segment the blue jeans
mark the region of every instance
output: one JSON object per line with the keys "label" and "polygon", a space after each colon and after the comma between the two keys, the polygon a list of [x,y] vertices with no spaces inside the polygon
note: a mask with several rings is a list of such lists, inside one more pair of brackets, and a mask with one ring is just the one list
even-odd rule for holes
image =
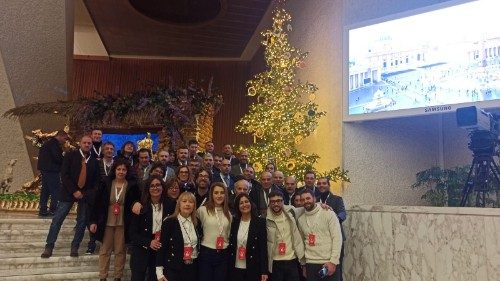
{"label": "blue jeans", "polygon": [[42,214],[47,213],[47,204],[50,196],[51,200],[49,211],[54,212],[56,211],[58,200],[58,195],[60,191],[61,187],[61,181],[59,172],[47,171],[41,171],[42,179],[42,187],[40,196],[39,213]]}
{"label": "blue jeans", "polygon": [[[49,232],[47,236],[46,243],[46,248],[54,248],[55,243],[62,225],[66,217],[70,211],[72,207],[74,202],[65,202],[61,201],[59,204],[50,226]],[[76,203],[78,204],[75,232],[73,240],[71,243],[71,248],[78,248],[83,238],[87,222],[86,214],[87,204],[85,201],[80,200]]]}

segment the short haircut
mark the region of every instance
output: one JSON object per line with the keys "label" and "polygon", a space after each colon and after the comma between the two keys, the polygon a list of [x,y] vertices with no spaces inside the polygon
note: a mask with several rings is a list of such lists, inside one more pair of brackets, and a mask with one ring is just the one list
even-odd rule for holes
{"label": "short haircut", "polygon": [[178,147],[177,150],[178,151],[182,149],[187,149],[189,148],[185,145],[182,145]]}
{"label": "short haircut", "polygon": [[213,155],[214,159],[216,157],[222,158],[222,155],[218,153],[214,153]]}
{"label": "short haircut", "polygon": [[164,165],[160,162],[154,162],[151,167],[150,172],[150,173],[157,168],[161,168],[163,172],[164,175],[166,171],[166,169],[165,165]]}
{"label": "short haircut", "polygon": [[115,147],[114,143],[110,141],[107,141],[103,143],[102,146],[103,147],[107,145],[109,145],[113,147],[114,149]]}
{"label": "short haircut", "polygon": [[308,193],[314,198],[316,197],[312,189],[308,188],[305,188],[305,189],[301,191],[300,195],[302,195],[306,193]]}
{"label": "short haircut", "polygon": [[310,170],[309,170],[304,173],[304,177],[308,174],[313,174],[314,176],[315,177],[316,177],[316,173],[314,171]]}
{"label": "short haircut", "polygon": [[138,155],[141,153],[147,152],[150,158],[151,156],[151,151],[149,149],[145,148],[142,148],[138,150]]}
{"label": "short haircut", "polygon": [[199,144],[198,141],[194,140],[196,139],[192,139],[188,141],[188,144],[189,146],[193,144],[197,144],[198,145]]}
{"label": "short haircut", "polygon": [[268,196],[268,198],[276,197],[277,196],[283,198],[284,198],[284,196],[282,192],[277,190],[274,190],[270,192]]}
{"label": "short haircut", "polygon": [[330,181],[329,177],[323,176],[324,177],[320,177],[319,176],[318,181],[320,180],[324,180],[322,179],[326,180],[326,181],[329,187],[330,185]]}

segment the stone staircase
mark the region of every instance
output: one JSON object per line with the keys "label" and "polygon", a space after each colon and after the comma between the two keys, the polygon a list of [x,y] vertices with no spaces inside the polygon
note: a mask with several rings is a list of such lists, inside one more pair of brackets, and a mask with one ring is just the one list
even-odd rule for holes
{"label": "stone staircase", "polygon": [[[41,219],[31,214],[11,216],[5,213],[0,213],[0,281],[17,280],[21,281],[58,280],[76,280],[80,281],[95,280],[99,280],[98,271],[98,256],[97,252],[92,255],[85,255],[86,245],[88,241],[88,233],[86,233],[79,251],[80,257],[74,258],[69,256],[70,250],[70,244],[74,234],[73,229],[75,223],[75,219],[70,217],[67,218],[61,229],[52,257],[47,259],[42,259],[40,256],[44,249],[46,236],[52,219]],[[125,275],[122,280],[130,280],[130,272],[128,263],[130,256],[127,256],[127,262],[125,271]],[[113,258],[112,258],[108,280],[113,280]]]}

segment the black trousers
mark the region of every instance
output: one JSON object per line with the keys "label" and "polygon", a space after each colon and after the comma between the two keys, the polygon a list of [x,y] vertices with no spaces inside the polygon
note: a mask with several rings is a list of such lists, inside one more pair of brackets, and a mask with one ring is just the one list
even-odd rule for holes
{"label": "black trousers", "polygon": [[183,264],[182,269],[180,270],[174,270],[167,268],[166,267],[165,274],[166,278],[170,281],[197,281],[198,267],[198,263],[196,259],[192,264]]}
{"label": "black trousers", "polygon": [[341,252],[339,260],[339,264],[336,267],[336,269],[333,275],[334,281],[343,281],[343,275],[342,277],[343,272],[342,269],[344,253],[344,241],[342,244]]}
{"label": "black trousers", "polygon": [[[133,251],[130,259],[131,259],[130,263],[131,267],[131,281],[157,281],[156,274],[156,251],[148,249],[148,256],[140,256]],[[133,259],[147,259],[147,263],[146,267],[138,268],[134,266]]]}
{"label": "black trousers", "polygon": [[294,260],[282,261],[273,261],[273,264],[271,277],[270,281],[300,281],[299,277],[298,262],[295,258]]}
{"label": "black trousers", "polygon": [[320,278],[318,272],[323,268],[323,264],[306,264],[307,281],[332,281],[334,280],[333,275],[331,276],[327,276],[323,278]]}

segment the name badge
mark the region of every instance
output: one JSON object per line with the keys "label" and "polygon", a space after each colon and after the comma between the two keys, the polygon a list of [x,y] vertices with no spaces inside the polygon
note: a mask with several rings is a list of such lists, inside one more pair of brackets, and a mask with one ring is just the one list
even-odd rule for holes
{"label": "name badge", "polygon": [[120,203],[116,202],[113,205],[113,214],[117,216],[120,214]]}
{"label": "name badge", "polygon": [[216,249],[218,250],[222,250],[224,245],[224,237],[220,236],[219,235],[216,239]]}
{"label": "name badge", "polygon": [[308,242],[309,246],[315,246],[315,235],[311,233],[308,236]]}
{"label": "name badge", "polygon": [[238,259],[241,260],[245,260],[246,258],[246,247],[242,246],[241,245],[238,249]]}
{"label": "name badge", "polygon": [[191,246],[184,246],[183,256],[183,260],[186,261],[186,260],[190,260],[192,259],[193,247]]}
{"label": "name badge", "polygon": [[154,239],[156,240],[160,240],[161,232],[162,231],[158,231],[154,233]]}
{"label": "name badge", "polygon": [[278,245],[278,254],[281,255],[285,255],[286,251],[286,243],[284,242],[280,242]]}

